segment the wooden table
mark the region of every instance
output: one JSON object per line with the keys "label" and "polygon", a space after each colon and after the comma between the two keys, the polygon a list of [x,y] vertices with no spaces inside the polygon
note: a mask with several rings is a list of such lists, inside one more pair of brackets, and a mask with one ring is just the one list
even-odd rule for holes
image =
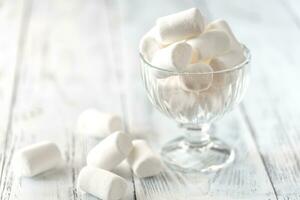
{"label": "wooden table", "polygon": [[[131,175],[127,178],[131,186],[125,199],[152,200],[202,199],[227,200],[253,199],[257,200],[276,199],[288,200],[300,199],[300,111],[299,107],[300,99],[299,91],[300,81],[300,44],[300,3],[296,0],[267,0],[229,1],[207,0],[162,0],[141,1],[133,0],[2,0],[0,6],[0,174],[0,200],[62,199],[95,199],[94,197],[80,193],[76,187],[77,175],[85,163],[87,151],[98,142],[94,139],[74,134],[74,126],[78,114],[88,107],[95,107],[104,111],[118,112],[124,119],[124,129],[129,132],[148,139],[158,150],[162,144],[181,133],[174,122],[168,119],[153,108],[147,98],[139,75],[138,42],[140,38],[153,24],[157,17],[195,6],[199,7],[210,19],[223,18],[228,20],[239,39],[247,45],[252,53],[252,72],[251,85],[242,104],[216,124],[215,134],[237,149],[237,159],[231,167],[209,176],[210,186],[208,194],[203,194],[201,190],[203,186],[201,176],[190,176],[167,170],[159,176],[148,179],[139,179]],[[67,164],[63,169],[50,173],[43,174],[33,179],[17,179],[12,169],[12,156],[17,149],[42,140],[50,140],[59,144]]]}

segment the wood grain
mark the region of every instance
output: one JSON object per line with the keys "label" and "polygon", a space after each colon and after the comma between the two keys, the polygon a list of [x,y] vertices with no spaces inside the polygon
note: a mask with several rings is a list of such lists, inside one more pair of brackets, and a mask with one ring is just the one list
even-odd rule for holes
{"label": "wood grain", "polygon": [[[110,28],[108,22],[108,15],[105,1],[90,1],[66,2],[62,4],[58,1],[33,1],[31,17],[29,24],[28,31],[19,70],[21,75],[16,88],[16,102],[13,110],[12,131],[9,136],[12,141],[8,145],[7,150],[10,161],[15,150],[24,146],[43,140],[50,140],[57,143],[64,155],[66,163],[61,169],[40,175],[31,179],[26,178],[18,179],[13,172],[11,162],[5,162],[6,168],[4,178],[5,182],[2,199],[95,199],[91,196],[83,194],[77,190],[76,183],[78,174],[81,168],[85,163],[87,151],[98,142],[98,140],[75,134],[73,128],[79,113],[86,108],[95,107],[104,111],[110,111],[122,114],[117,77],[111,47]],[[132,185],[128,192],[127,199],[133,199]],[[132,177],[127,177],[130,186]]]}
{"label": "wood grain", "polygon": [[10,168],[11,157],[14,149],[9,146],[14,143],[13,137],[11,135],[12,131],[11,127],[12,127],[13,110],[17,96],[16,92],[19,79],[19,73],[20,63],[23,57],[22,56],[24,43],[24,39],[26,35],[29,18],[30,4],[26,5],[18,1],[1,1],[1,15],[0,24],[1,28],[0,39],[1,50],[0,73],[0,110],[1,108],[0,117],[0,159],[1,157],[0,165],[0,198],[2,199],[10,196],[10,188],[6,190],[9,179],[7,175]]}
{"label": "wood grain", "polygon": [[[88,138],[74,133],[74,124],[79,113],[88,107],[95,107],[101,110],[119,113],[124,118],[124,129],[137,137],[146,138],[157,151],[167,141],[183,133],[175,123],[154,109],[148,100],[140,76],[138,50],[139,39],[154,23],[157,17],[195,6],[199,7],[210,19],[223,18],[228,21],[239,39],[249,47],[252,53],[252,78],[249,90],[242,105],[219,121],[213,130],[213,134],[229,143],[237,150],[237,159],[232,166],[218,173],[208,175],[209,187],[206,178],[199,174],[190,175],[172,171],[166,167],[164,172],[158,176],[146,179],[139,179],[133,176],[128,168],[114,170],[127,178],[130,188],[124,199],[212,199],[216,200],[269,199],[295,200],[300,199],[299,121],[300,117],[299,100],[299,64],[300,15],[297,11],[300,5],[297,0],[279,1],[261,1],[257,0],[245,1],[227,1],[207,0],[203,1],[185,0],[148,1],[128,0],[87,0],[62,1],[56,0],[37,1],[1,1],[0,8],[0,111],[0,200],[19,199],[96,199],[77,190],[76,186],[77,176],[85,161],[87,151],[99,141],[94,138]],[[16,149],[43,140],[52,140],[60,146],[67,164],[57,170],[45,173],[32,179],[23,178],[19,180],[13,173],[11,160]]]}

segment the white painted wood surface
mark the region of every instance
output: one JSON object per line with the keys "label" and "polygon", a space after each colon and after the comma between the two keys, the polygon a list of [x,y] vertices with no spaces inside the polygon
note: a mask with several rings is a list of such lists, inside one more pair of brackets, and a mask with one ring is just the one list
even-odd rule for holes
{"label": "white painted wood surface", "polygon": [[[217,123],[214,134],[223,139],[236,148],[238,153],[236,162],[230,167],[218,173],[209,175],[210,185],[208,193],[203,193],[204,186],[202,175],[188,175],[168,170],[156,177],[147,179],[138,179],[130,174],[126,177],[131,188],[124,199],[212,199],[216,200],[233,199],[300,199],[300,181],[299,130],[300,110],[299,79],[300,25],[299,2],[295,0],[282,1],[260,0],[245,1],[189,0],[149,0],[145,1],[131,0],[62,0],[29,0],[25,1],[13,0],[2,0],[0,6],[0,154],[0,200],[21,199],[95,199],[94,197],[80,193],[75,186],[79,169],[85,164],[86,153],[98,140],[75,135],[73,129],[76,118],[81,111],[89,107],[94,107],[107,111],[117,112],[124,117],[124,129],[137,136],[147,138],[157,150],[168,140],[182,133],[172,121],[168,119],[153,108],[147,99],[139,74],[139,62],[137,48],[139,39],[152,25],[157,17],[191,7],[198,6],[210,19],[223,18],[227,19],[240,39],[249,47],[252,53],[252,78],[249,90],[242,105]],[[33,179],[19,179],[15,177],[11,167],[11,159],[16,149],[38,141],[47,139],[56,142],[62,149],[67,166],[59,170],[43,174]]]}

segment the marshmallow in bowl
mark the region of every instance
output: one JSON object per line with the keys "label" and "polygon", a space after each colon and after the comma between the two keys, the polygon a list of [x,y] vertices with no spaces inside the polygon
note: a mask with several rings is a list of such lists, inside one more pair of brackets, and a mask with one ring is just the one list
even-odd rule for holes
{"label": "marshmallow in bowl", "polygon": [[104,139],[92,149],[89,152],[87,156],[87,165],[96,167],[108,170],[112,170],[114,168],[126,158],[132,149],[132,144],[130,136],[126,133],[120,131],[116,131],[118,132],[113,133]]}
{"label": "marshmallow in bowl", "polygon": [[167,105],[165,109],[172,113],[186,113],[190,112],[189,110],[193,109],[196,102],[195,98],[193,93],[184,90],[183,87],[184,87],[181,79],[180,76],[170,76],[170,77],[158,80],[158,93],[160,97],[164,103],[162,104]]}
{"label": "marshmallow in bowl", "polygon": [[204,19],[199,9],[195,8],[190,8],[192,9],[185,10],[177,13],[162,17],[158,18],[156,22],[156,25],[158,29],[158,33],[161,43],[165,45],[173,43],[182,40],[199,35],[204,29]]}
{"label": "marshmallow in bowl", "polygon": [[137,177],[142,178],[153,176],[159,174],[162,170],[163,169],[162,162],[159,156],[154,153],[145,140],[138,139],[140,140],[135,140],[131,143],[133,143],[133,149],[129,155],[127,159],[128,162],[132,169],[134,173]]}
{"label": "marshmallow in bowl", "polygon": [[147,61],[151,61],[153,56],[155,52],[164,47],[158,42],[157,38],[157,28],[155,25],[151,30],[144,35],[141,40],[139,45],[139,49],[142,54]]}
{"label": "marshmallow in bowl", "polygon": [[170,45],[164,48],[157,51],[154,55],[151,61],[151,65],[158,67],[168,70],[173,71],[182,71],[188,65],[191,60],[192,52],[192,47],[188,44],[184,42],[179,42]]}
{"label": "marshmallow in bowl", "polygon": [[85,166],[79,173],[77,185],[80,190],[84,191],[104,200],[118,200],[122,198],[125,194],[128,186],[126,180],[123,178],[111,172],[101,169],[89,166]]}
{"label": "marshmallow in bowl", "polygon": [[219,19],[212,22],[207,25],[206,30],[220,30],[225,31],[228,35],[230,39],[231,45],[231,49],[233,49],[240,48],[241,46],[239,42],[233,33],[229,25],[226,21],[222,19]]}
{"label": "marshmallow in bowl", "polygon": [[[210,64],[214,71],[218,71],[225,70],[236,67],[238,65],[243,63],[246,59],[244,52],[244,49],[238,48],[233,50],[232,50],[225,54],[214,58],[211,60]],[[228,86],[230,84],[235,82],[238,76],[239,70],[232,70],[234,71],[230,71],[221,73],[215,73],[214,75],[213,86],[224,87]]]}
{"label": "marshmallow in bowl", "polygon": [[119,115],[118,115],[114,113],[102,112],[94,108],[89,108],[81,113],[77,119],[76,130],[75,130],[77,133],[95,137],[103,138],[107,136],[111,133],[122,129],[122,121]]}
{"label": "marshmallow in bowl", "polygon": [[225,54],[215,57],[211,60],[210,64],[215,71],[219,71],[224,69],[228,69],[233,67],[244,62],[246,58],[244,53],[244,49],[240,48],[242,49],[236,49],[232,50]]}
{"label": "marshmallow in bowl", "polygon": [[14,155],[13,164],[15,170],[17,175],[21,177],[32,177],[36,175],[49,170],[57,167],[63,163],[63,161],[61,153],[59,149],[55,143],[47,141],[43,141],[45,142],[40,142],[36,144],[30,145],[22,149],[18,150],[16,154]]}
{"label": "marshmallow in bowl", "polygon": [[202,91],[208,89],[210,86],[212,82],[213,78],[213,70],[210,65],[206,64],[202,62],[197,62],[199,63],[191,64],[185,68],[185,72],[190,73],[195,73],[193,74],[184,74],[180,75],[180,77],[182,81],[183,88],[189,91],[194,90],[198,91]]}
{"label": "marshmallow in bowl", "polygon": [[198,57],[199,60],[203,60],[204,61],[212,58],[216,56],[219,56],[229,51],[230,47],[230,40],[227,33],[225,31],[219,30],[212,30],[205,32],[197,37],[187,40],[186,42],[192,46],[194,52]]}

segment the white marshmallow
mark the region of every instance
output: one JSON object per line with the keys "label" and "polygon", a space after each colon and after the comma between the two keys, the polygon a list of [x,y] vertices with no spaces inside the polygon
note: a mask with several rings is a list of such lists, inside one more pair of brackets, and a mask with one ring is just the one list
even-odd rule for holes
{"label": "white marshmallow", "polygon": [[155,25],[151,30],[144,35],[141,40],[139,46],[140,53],[142,53],[143,57],[149,62],[151,61],[153,56],[155,52],[164,47],[158,42],[157,37],[157,29]]}
{"label": "white marshmallow", "polygon": [[76,128],[76,132],[82,134],[88,135],[90,136],[103,138],[104,137],[115,131],[123,129],[122,128],[122,123],[121,119],[117,114],[111,113],[101,112],[96,109],[92,108],[86,110],[81,113],[77,120]]}
{"label": "white marshmallow", "polygon": [[145,140],[135,140],[131,143],[133,143],[133,148],[132,152],[128,156],[127,160],[133,171],[136,176],[140,178],[148,177],[156,175],[160,173],[163,169],[162,163],[159,156],[154,153]]}
{"label": "white marshmallow", "polygon": [[159,37],[162,43],[164,44],[168,44],[195,36],[200,34],[204,29],[204,19],[199,9],[195,8],[191,8],[191,9],[186,10],[173,14],[167,16],[161,17],[157,19],[156,23],[158,30]]}
{"label": "white marshmallow", "polygon": [[224,87],[220,85],[220,86],[213,87],[213,86],[206,90],[198,94],[198,101],[201,108],[204,112],[205,113],[209,113],[211,114],[204,116],[211,119],[206,119],[208,120],[212,120],[211,117],[216,117],[220,115],[223,111],[224,113],[224,109],[226,101],[229,98],[226,98],[228,94],[228,87]]}
{"label": "white marshmallow", "polygon": [[219,19],[212,22],[207,25],[206,30],[221,30],[226,32],[230,39],[231,46],[231,50],[232,49],[240,48],[240,44],[239,42],[233,33],[230,27],[226,21],[222,19]]}
{"label": "white marshmallow", "polygon": [[46,141],[42,142],[28,146],[22,149],[21,149],[15,154],[13,164],[16,171],[16,174],[19,176],[31,177],[46,171],[54,168],[57,167],[63,163],[63,161],[61,153],[59,149],[55,143]]}
{"label": "white marshmallow", "polygon": [[234,49],[236,50],[232,50],[225,54],[217,57],[215,57],[211,60],[210,64],[214,70],[215,71],[217,71],[231,68],[235,66],[244,62],[246,58],[243,49]]}
{"label": "white marshmallow", "polygon": [[187,40],[186,42],[191,45],[193,49],[197,54],[199,59],[204,61],[213,57],[218,56],[223,54],[230,49],[230,40],[226,32],[219,30],[212,30],[205,32],[199,36],[198,37]]}
{"label": "white marshmallow", "polygon": [[132,172],[130,167],[126,159],[124,160],[117,166],[112,170],[110,171],[122,177],[127,179],[131,179],[132,175]]}
{"label": "white marshmallow", "polygon": [[123,197],[125,194],[128,186],[126,180],[119,176],[108,171],[101,169],[89,166],[85,166],[80,172],[78,178],[78,182],[77,184],[80,190],[84,191],[104,200],[117,200]]}
{"label": "white marshmallow", "polygon": [[[214,71],[219,71],[228,69],[233,68],[242,63],[246,60],[246,58],[243,49],[235,49],[221,56],[216,57],[211,60],[210,64]],[[219,73],[215,73],[214,77],[213,84],[214,87],[218,87],[223,86],[221,87],[226,87],[230,84],[235,83],[238,76],[239,70],[234,70],[232,71],[225,72]]]}
{"label": "white marshmallow", "polygon": [[188,114],[192,108],[193,110],[196,102],[196,100],[194,96],[191,92],[188,92],[183,89],[183,84],[179,76],[172,76],[167,78],[159,80],[158,83],[158,92],[159,98],[162,102],[160,103],[170,114],[176,116],[177,116],[179,112],[181,115],[188,115]]}
{"label": "white marshmallow", "polygon": [[123,160],[127,157],[130,152],[132,148],[131,138],[128,134],[121,132],[117,132],[113,133],[104,139],[89,152],[87,156],[87,164],[93,166],[108,170],[112,169],[119,164]]}
{"label": "white marshmallow", "polygon": [[206,64],[202,62],[197,62],[199,63],[192,64],[186,67],[185,72],[196,73],[194,74],[182,74],[180,77],[183,83],[183,88],[187,90],[188,91],[192,90],[201,91],[205,90],[209,88],[212,82],[213,78],[213,70],[210,65]]}
{"label": "white marshmallow", "polygon": [[155,53],[151,62],[152,65],[168,70],[173,71],[180,71],[186,67],[191,60],[192,52],[192,47],[188,44],[184,42],[178,42],[180,43],[175,43],[167,47],[160,50]]}

